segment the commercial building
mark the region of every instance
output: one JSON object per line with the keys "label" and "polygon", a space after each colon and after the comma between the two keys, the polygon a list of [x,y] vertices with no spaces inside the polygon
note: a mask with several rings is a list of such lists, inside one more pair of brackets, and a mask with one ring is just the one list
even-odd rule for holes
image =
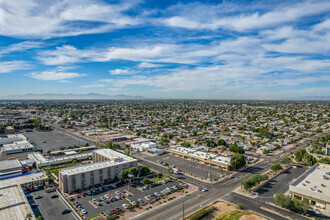
{"label": "commercial building", "polygon": [[227,171],[231,169],[230,166],[230,158],[217,154],[212,154],[201,151],[191,149],[182,147],[175,147],[165,150],[169,153],[175,156],[181,157],[181,158],[189,160],[200,163],[206,165],[223,169]]}
{"label": "commercial building", "polygon": [[289,186],[289,192],[292,196],[302,200],[308,200],[310,205],[323,209],[324,209],[324,214],[330,216],[330,165],[322,164],[316,164],[313,166],[303,174]]}
{"label": "commercial building", "polygon": [[70,168],[64,169],[59,172],[59,183],[60,189],[64,192],[71,192],[76,190],[85,188],[99,184],[104,184],[102,183],[113,181],[118,174],[124,169],[128,169],[131,167],[137,167],[137,160],[125,155],[109,149],[100,149],[94,151],[92,157],[94,163]]}
{"label": "commercial building", "polygon": [[22,174],[22,165],[18,159],[14,160],[10,160],[0,161],[0,180],[11,177],[16,176]]}
{"label": "commercial building", "polygon": [[1,197],[0,202],[0,219],[25,219],[25,217],[28,213],[32,213],[32,219],[36,219],[31,208],[22,189],[22,188],[30,188],[35,185],[38,186],[43,186],[47,180],[47,176],[42,172],[37,172],[39,173],[34,173],[26,175],[24,174],[18,177],[6,179],[0,181],[0,193]]}
{"label": "commercial building", "polygon": [[71,163],[73,159],[77,159],[77,161],[80,161],[90,159],[92,158],[92,152],[88,152],[79,154],[78,153],[71,155],[56,157],[49,159],[45,158],[41,153],[37,152],[33,152],[29,154],[28,153],[28,158],[29,158],[35,161],[35,162],[38,167],[43,166],[51,165],[52,166],[56,166]]}
{"label": "commercial building", "polygon": [[2,146],[6,144],[9,144],[19,141],[28,139],[22,134],[8,134],[10,135],[5,135],[0,137],[0,146]]}
{"label": "commercial building", "polygon": [[132,150],[137,151],[141,151],[139,152],[145,151],[152,148],[157,148],[157,144],[153,142],[148,142],[136,143],[132,142],[130,146]]}
{"label": "commercial building", "polygon": [[10,144],[4,144],[1,150],[2,152],[2,154],[7,155],[19,153],[32,151],[34,150],[34,146],[30,144],[27,140],[20,140],[22,141],[17,141]]}
{"label": "commercial building", "polygon": [[5,131],[5,134],[15,134],[15,129],[13,127],[9,126],[7,127],[6,127],[4,131]]}

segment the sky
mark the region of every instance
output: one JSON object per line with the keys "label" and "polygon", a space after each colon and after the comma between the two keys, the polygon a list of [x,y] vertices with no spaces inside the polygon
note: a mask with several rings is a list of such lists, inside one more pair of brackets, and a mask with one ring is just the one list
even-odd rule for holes
{"label": "sky", "polygon": [[0,0],[0,96],[21,95],[29,93],[39,94],[50,93],[64,94],[69,93],[78,94],[97,93],[109,95],[125,94],[134,96],[139,95],[151,98],[232,99],[278,99],[292,97],[315,96],[328,96],[330,92],[330,1],[280,1],[276,0],[244,1],[210,1],[137,0],[117,1],[87,0]]}

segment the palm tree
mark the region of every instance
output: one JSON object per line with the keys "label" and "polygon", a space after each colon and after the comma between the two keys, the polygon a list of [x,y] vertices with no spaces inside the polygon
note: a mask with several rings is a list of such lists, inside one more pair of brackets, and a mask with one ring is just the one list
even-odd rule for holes
{"label": "palm tree", "polygon": [[28,213],[25,217],[24,219],[27,220],[31,220],[33,216],[32,213]]}

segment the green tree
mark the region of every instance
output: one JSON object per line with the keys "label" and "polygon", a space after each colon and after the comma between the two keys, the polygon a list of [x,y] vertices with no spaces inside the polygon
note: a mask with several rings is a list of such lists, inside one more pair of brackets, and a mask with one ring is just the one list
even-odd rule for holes
{"label": "green tree", "polygon": [[181,147],[186,147],[186,148],[190,147],[190,143],[188,142],[183,142],[182,144],[181,142]]}
{"label": "green tree", "polygon": [[229,149],[230,151],[235,153],[244,154],[245,152],[246,151],[242,148],[240,146],[239,148],[235,142]]}
{"label": "green tree", "polygon": [[268,154],[268,150],[266,149],[264,149],[263,152],[263,154],[266,154],[264,155]]}
{"label": "green tree", "polygon": [[37,217],[36,220],[43,220],[43,217],[41,215]]}
{"label": "green tree", "polygon": [[231,159],[230,163],[232,168],[235,170],[237,170],[244,166],[246,163],[246,158],[243,154],[239,154],[235,153],[236,154],[231,155]]}
{"label": "green tree", "polygon": [[161,179],[163,177],[163,173],[159,172],[157,174],[157,178]]}
{"label": "green tree", "polygon": [[226,146],[227,145],[225,141],[226,140],[220,139],[217,141],[217,145],[219,146],[223,145]]}
{"label": "green tree", "polygon": [[281,165],[278,163],[273,164],[270,168],[273,172],[274,170],[275,172],[283,169]]}
{"label": "green tree", "polygon": [[291,159],[290,158],[286,156],[287,157],[283,157],[280,161],[281,164],[287,164],[291,163]]}
{"label": "green tree", "polygon": [[83,150],[81,148],[78,152],[78,154],[82,154],[83,152]]}
{"label": "green tree", "polygon": [[140,170],[140,176],[144,176],[149,175],[151,171],[149,167],[145,166],[139,166],[141,165],[138,166]]}
{"label": "green tree", "polygon": [[139,172],[138,168],[134,167],[132,167],[129,169],[129,173],[135,176],[136,177],[137,176]]}
{"label": "green tree", "polygon": [[330,158],[324,157],[326,158],[321,158],[320,161],[320,163],[330,164]]}
{"label": "green tree", "polygon": [[298,150],[294,153],[295,159],[298,163],[299,162],[303,161],[303,159],[307,153],[305,149],[304,148],[299,150]]}
{"label": "green tree", "polygon": [[306,164],[309,166],[310,166],[314,165],[317,161],[315,157],[309,154],[308,153],[305,157],[305,159],[304,159]]}
{"label": "green tree", "polygon": [[128,174],[129,174],[128,170],[124,169],[119,173],[119,176],[118,174],[119,179],[123,180],[128,178]]}
{"label": "green tree", "polygon": [[27,213],[27,214],[24,219],[27,220],[31,220],[33,217],[32,213]]}
{"label": "green tree", "polygon": [[75,157],[72,161],[72,164],[76,164],[77,163],[77,159]]}
{"label": "green tree", "polygon": [[170,174],[173,174],[174,172],[173,168],[169,167],[167,171],[169,175]]}
{"label": "green tree", "polygon": [[151,182],[149,178],[143,178],[142,182],[145,184],[150,184]]}

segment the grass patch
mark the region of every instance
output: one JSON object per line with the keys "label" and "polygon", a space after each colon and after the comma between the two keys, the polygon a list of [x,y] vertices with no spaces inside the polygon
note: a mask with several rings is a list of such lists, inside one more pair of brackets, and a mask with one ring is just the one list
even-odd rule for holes
{"label": "grass patch", "polygon": [[149,183],[148,184],[144,184],[142,185],[147,185],[161,181],[167,179],[167,177],[165,176],[161,178],[157,178],[149,179]]}
{"label": "grass patch", "polygon": [[234,211],[227,213],[216,219],[217,220],[238,220],[243,214],[241,212],[237,211]]}
{"label": "grass patch", "polygon": [[203,209],[199,211],[192,216],[191,215],[190,220],[199,220],[211,213],[214,209],[214,207],[210,207],[212,208]]}
{"label": "grass patch", "polygon": [[59,175],[59,171],[63,170],[63,169],[75,167],[81,165],[79,164],[75,164],[73,165],[61,168],[54,169],[50,169],[49,171],[50,173],[54,173],[58,176]]}

